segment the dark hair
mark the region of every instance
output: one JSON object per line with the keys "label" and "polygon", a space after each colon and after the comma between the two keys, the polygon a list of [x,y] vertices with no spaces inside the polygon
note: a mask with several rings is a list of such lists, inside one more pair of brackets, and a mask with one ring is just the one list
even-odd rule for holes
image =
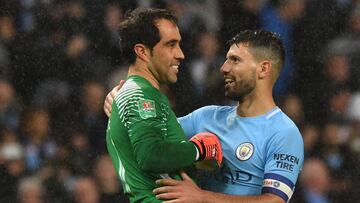
{"label": "dark hair", "polygon": [[270,54],[275,56],[279,61],[278,66],[279,70],[280,70],[282,66],[285,59],[285,50],[280,38],[280,35],[276,33],[263,30],[245,30],[240,32],[226,43],[230,46],[236,44],[242,43],[246,44],[251,48],[255,48],[253,49],[259,48],[270,53]]}
{"label": "dark hair", "polygon": [[156,21],[160,19],[165,19],[170,21],[177,25],[177,19],[171,12],[164,9],[148,8],[137,8],[131,12],[126,15],[126,19],[120,24],[119,29],[119,33],[120,39],[119,43],[122,54],[123,60],[131,64],[135,63],[136,56],[134,50],[133,52],[134,45],[139,43],[143,44],[152,50],[152,49],[160,40],[160,36],[158,28],[156,25]]}

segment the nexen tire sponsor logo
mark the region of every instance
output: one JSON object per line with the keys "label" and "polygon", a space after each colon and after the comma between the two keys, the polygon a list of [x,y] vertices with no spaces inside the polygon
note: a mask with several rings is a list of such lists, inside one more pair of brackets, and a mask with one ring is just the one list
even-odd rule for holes
{"label": "nexen tire sponsor logo", "polygon": [[273,159],[276,160],[276,167],[278,168],[285,169],[289,171],[293,171],[294,169],[294,164],[298,165],[300,159],[292,155],[286,154],[282,154],[276,153],[275,155],[274,153]]}

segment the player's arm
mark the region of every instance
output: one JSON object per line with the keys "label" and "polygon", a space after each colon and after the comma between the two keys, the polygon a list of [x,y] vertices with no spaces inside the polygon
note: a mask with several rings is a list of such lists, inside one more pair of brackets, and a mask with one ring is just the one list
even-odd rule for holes
{"label": "player's arm", "polygon": [[164,140],[162,137],[163,136],[161,130],[157,129],[153,126],[156,122],[149,122],[139,128],[133,130],[132,135],[130,139],[134,148],[134,153],[138,163],[141,169],[147,171],[159,173],[172,172],[188,166],[196,161],[196,156],[197,152],[195,146],[191,142],[169,141]]}
{"label": "player's arm", "polygon": [[[189,141],[179,139],[175,140],[168,140],[166,132],[169,130],[167,124],[162,121],[167,118],[165,118],[163,113],[158,113],[156,109],[161,106],[154,100],[150,100],[150,98],[132,98],[124,104],[119,104],[118,109],[123,112],[119,114],[117,110],[113,111],[114,116],[120,115],[120,119],[127,119],[126,126],[128,129],[130,141],[132,143],[134,150],[134,154],[139,165],[142,170],[159,173],[172,172],[188,166],[197,161],[213,159],[217,161],[220,166],[222,157],[220,142],[216,136],[202,133],[195,135],[195,137]],[[152,107],[148,109],[146,116],[142,113],[144,102]],[[173,133],[178,133],[178,137],[185,137],[179,125],[179,130]],[[121,92],[118,96],[121,97]],[[115,102],[115,109],[117,105]]]}
{"label": "player's arm", "polygon": [[[104,111],[111,120],[111,116],[118,117],[122,121],[127,120],[125,126],[128,130],[130,134],[129,138],[134,149],[134,155],[141,169],[147,171],[160,173],[167,172],[171,172],[180,169],[193,163],[196,159],[196,155],[197,151],[193,143],[187,142],[171,142],[163,140],[163,133],[160,127],[162,125],[161,120],[157,117],[144,119],[139,116],[138,110],[136,105],[138,101],[134,98],[130,101],[120,102],[116,105],[115,96],[124,84],[124,81],[120,81],[120,83],[110,91],[106,97],[104,104]],[[123,95],[119,95],[119,98],[126,97]]]}
{"label": "player's arm", "polygon": [[213,159],[217,161],[220,166],[222,159],[222,154],[220,142],[215,135],[207,133],[200,133],[196,135],[189,141],[171,141],[163,140],[161,134],[163,134],[151,125],[147,127],[135,130],[133,138],[131,138],[134,148],[135,155],[139,165],[143,170],[161,173],[166,172],[170,172],[181,169],[190,165],[196,161]]}
{"label": "player's arm", "polygon": [[[171,172],[185,167],[190,165],[195,161],[207,160],[210,159],[215,158],[219,165],[221,164],[222,157],[220,144],[217,138],[201,137],[200,138],[190,142],[183,142],[167,141],[163,139],[163,133],[159,126],[161,126],[161,120],[158,118],[151,118],[144,120],[139,117],[138,112],[126,115],[134,118],[127,118],[133,120],[132,124],[128,126],[131,133],[130,139],[133,144],[136,158],[140,166],[143,170],[160,173],[163,172]],[[109,92],[104,103],[104,111],[110,118],[111,112],[109,106],[112,106],[116,94],[124,84],[123,80],[110,92]],[[211,148],[217,148],[217,152],[215,154],[211,154],[205,149],[208,149],[207,145],[211,145]],[[116,110],[115,112],[116,116],[120,116]],[[116,104],[112,107],[117,109]],[[132,112],[137,112],[134,108]],[[217,142],[215,147],[213,142]]]}
{"label": "player's arm", "polygon": [[121,88],[124,85],[125,81],[126,80],[120,80],[118,85],[113,88],[107,95],[105,99],[103,109],[104,109],[104,113],[110,118],[112,108],[112,104],[114,100],[116,94]]}
{"label": "player's arm", "polygon": [[288,202],[290,199],[295,189],[295,185],[299,174],[303,165],[304,157],[304,152],[302,136],[301,135],[295,124],[286,124],[276,130],[267,142],[266,159],[264,174],[264,179],[263,184],[262,193],[269,193],[281,197],[284,201]]}
{"label": "player's arm", "polygon": [[267,193],[255,196],[249,196],[231,195],[213,192],[200,189],[183,171],[181,174],[183,180],[164,179],[158,180],[155,182],[162,187],[157,188],[153,191],[158,199],[164,200],[166,203],[166,200],[174,200],[178,203],[186,202],[201,203],[257,203],[286,203],[283,199],[271,193]]}

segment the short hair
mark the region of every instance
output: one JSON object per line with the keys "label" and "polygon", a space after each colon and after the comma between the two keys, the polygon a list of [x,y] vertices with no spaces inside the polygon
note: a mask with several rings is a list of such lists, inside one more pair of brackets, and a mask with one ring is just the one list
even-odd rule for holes
{"label": "short hair", "polygon": [[126,14],[126,18],[119,26],[118,30],[120,38],[119,42],[120,48],[122,55],[123,60],[131,64],[135,62],[136,57],[135,53],[133,49],[135,45],[139,43],[143,44],[152,50],[152,49],[160,40],[160,35],[158,27],[156,25],[157,21],[161,19],[165,19],[170,21],[177,25],[177,18],[169,11],[164,9],[150,8],[137,8],[131,12]]}
{"label": "short hair", "polygon": [[245,30],[240,32],[226,43],[230,46],[241,43],[245,44],[251,48],[250,52],[252,53],[255,58],[260,60],[267,59],[272,61],[276,68],[278,73],[280,72],[285,59],[285,50],[280,38],[280,35],[276,33],[263,30]]}

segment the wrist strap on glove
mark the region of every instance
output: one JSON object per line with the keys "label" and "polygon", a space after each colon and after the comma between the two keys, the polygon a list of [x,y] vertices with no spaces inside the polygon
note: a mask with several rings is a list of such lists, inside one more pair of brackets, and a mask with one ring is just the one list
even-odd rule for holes
{"label": "wrist strap on glove", "polygon": [[199,154],[199,159],[198,157],[197,161],[208,160],[216,160],[216,161],[219,167],[220,166],[222,162],[222,151],[220,141],[216,135],[212,133],[208,132],[203,132],[197,134],[190,139],[191,142],[193,142],[198,150]]}

